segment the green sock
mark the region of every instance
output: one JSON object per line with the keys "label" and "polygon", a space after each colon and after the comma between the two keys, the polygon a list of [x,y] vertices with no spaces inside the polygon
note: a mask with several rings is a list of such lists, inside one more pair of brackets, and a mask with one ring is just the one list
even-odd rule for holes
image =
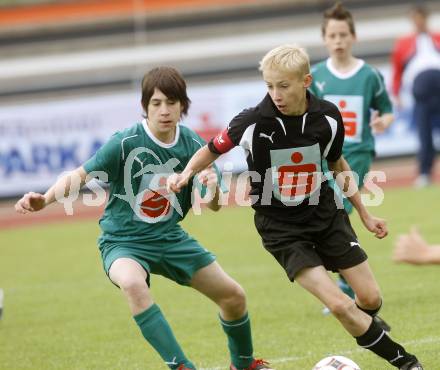
{"label": "green sock", "polygon": [[231,357],[231,362],[238,368],[247,368],[253,362],[253,347],[252,342],[250,320],[247,312],[242,318],[232,321],[226,321],[219,316],[224,331],[228,338],[228,345]]}
{"label": "green sock", "polygon": [[134,319],[138,325],[143,335],[153,348],[158,352],[169,368],[173,369],[177,369],[179,365],[184,364],[187,368],[196,369],[194,365],[186,358],[171,329],[160,309],[156,304],[154,304],[144,311],[134,316]]}

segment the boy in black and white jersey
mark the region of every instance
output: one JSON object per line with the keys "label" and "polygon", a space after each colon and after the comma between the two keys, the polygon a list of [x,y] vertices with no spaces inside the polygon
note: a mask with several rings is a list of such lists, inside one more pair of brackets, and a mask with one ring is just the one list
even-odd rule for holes
{"label": "boy in black and white jersey", "polygon": [[[312,83],[308,54],[304,50],[293,45],[283,45],[268,52],[260,62],[260,69],[269,92],[257,106],[243,111],[232,120],[227,128],[194,155],[182,173],[172,175],[168,180],[168,187],[177,193],[187,184],[193,175],[210,164],[222,154],[239,145],[246,151],[251,180],[250,193],[255,214],[255,224],[265,247],[285,270],[289,279],[297,282],[327,306],[344,327],[356,340],[359,345],[372,351],[400,370],[418,370],[423,369],[416,357],[392,340],[372,318],[380,308],[382,301],[379,288],[347,215],[321,171],[323,158],[327,160],[331,171],[358,213],[365,227],[379,239],[384,238],[388,233],[385,221],[371,215],[363,205],[349,166],[342,155],[344,128],[341,116],[336,106],[329,102],[316,98],[306,90]],[[327,270],[340,272],[353,288],[356,294],[356,301],[343,293],[329,275]]]}

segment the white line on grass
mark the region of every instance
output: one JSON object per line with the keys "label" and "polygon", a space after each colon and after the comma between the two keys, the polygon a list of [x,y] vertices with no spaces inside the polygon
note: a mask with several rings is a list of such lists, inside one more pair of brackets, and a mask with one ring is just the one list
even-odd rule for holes
{"label": "white line on grass", "polygon": [[[267,360],[272,364],[281,363],[287,363],[291,362],[293,363],[305,359],[310,358],[315,354],[312,352],[308,352],[307,355],[299,356],[282,357],[280,358]],[[427,338],[407,341],[400,344],[405,346],[410,345],[418,346],[429,343],[436,343],[440,342],[440,337],[429,337]],[[365,349],[361,348],[356,348],[358,349],[352,350],[336,351],[341,355],[349,355],[361,352],[366,351]],[[221,370],[225,368],[224,366],[218,366],[210,368],[202,368],[199,370]]]}

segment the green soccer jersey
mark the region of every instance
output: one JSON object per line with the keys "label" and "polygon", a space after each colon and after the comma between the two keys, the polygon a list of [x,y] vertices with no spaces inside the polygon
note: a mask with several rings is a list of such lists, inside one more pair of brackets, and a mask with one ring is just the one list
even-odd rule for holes
{"label": "green soccer jersey", "polygon": [[110,187],[109,192],[109,199],[100,223],[102,231],[101,241],[115,242],[120,241],[142,241],[173,240],[181,237],[183,230],[176,224],[182,220],[192,205],[192,182],[178,194],[168,193],[166,187],[167,176],[175,172],[181,172],[194,153],[206,143],[193,130],[178,124],[176,131],[176,137],[173,143],[167,144],[161,142],[152,134],[145,121],[115,134],[84,165],[86,172],[94,176],[98,174],[92,172],[99,171],[106,176]]}
{"label": "green soccer jersey", "polygon": [[383,77],[377,69],[360,60],[356,68],[347,74],[342,74],[333,67],[330,58],[325,61],[318,63],[312,67],[313,82],[310,88],[313,94],[319,97],[332,102],[338,107],[342,115],[345,129],[345,136],[343,150],[344,155],[352,154],[354,152],[374,152],[375,145],[373,135],[370,126],[370,120],[371,110],[378,110],[380,114],[388,113],[392,113],[392,105],[388,95],[384,84]]}

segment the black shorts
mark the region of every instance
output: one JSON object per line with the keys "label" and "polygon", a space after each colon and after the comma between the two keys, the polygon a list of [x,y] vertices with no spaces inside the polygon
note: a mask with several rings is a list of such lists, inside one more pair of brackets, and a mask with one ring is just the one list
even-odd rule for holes
{"label": "black shorts", "polygon": [[265,249],[270,252],[285,270],[288,277],[292,282],[298,272],[304,268],[322,265],[328,270],[336,272],[340,269],[350,268],[364,262],[367,258],[367,254],[360,246],[356,235],[352,227],[348,216],[345,210],[337,209],[330,219],[322,219],[315,217],[302,224],[281,221],[260,213],[256,212],[254,217],[255,225],[262,239]]}

